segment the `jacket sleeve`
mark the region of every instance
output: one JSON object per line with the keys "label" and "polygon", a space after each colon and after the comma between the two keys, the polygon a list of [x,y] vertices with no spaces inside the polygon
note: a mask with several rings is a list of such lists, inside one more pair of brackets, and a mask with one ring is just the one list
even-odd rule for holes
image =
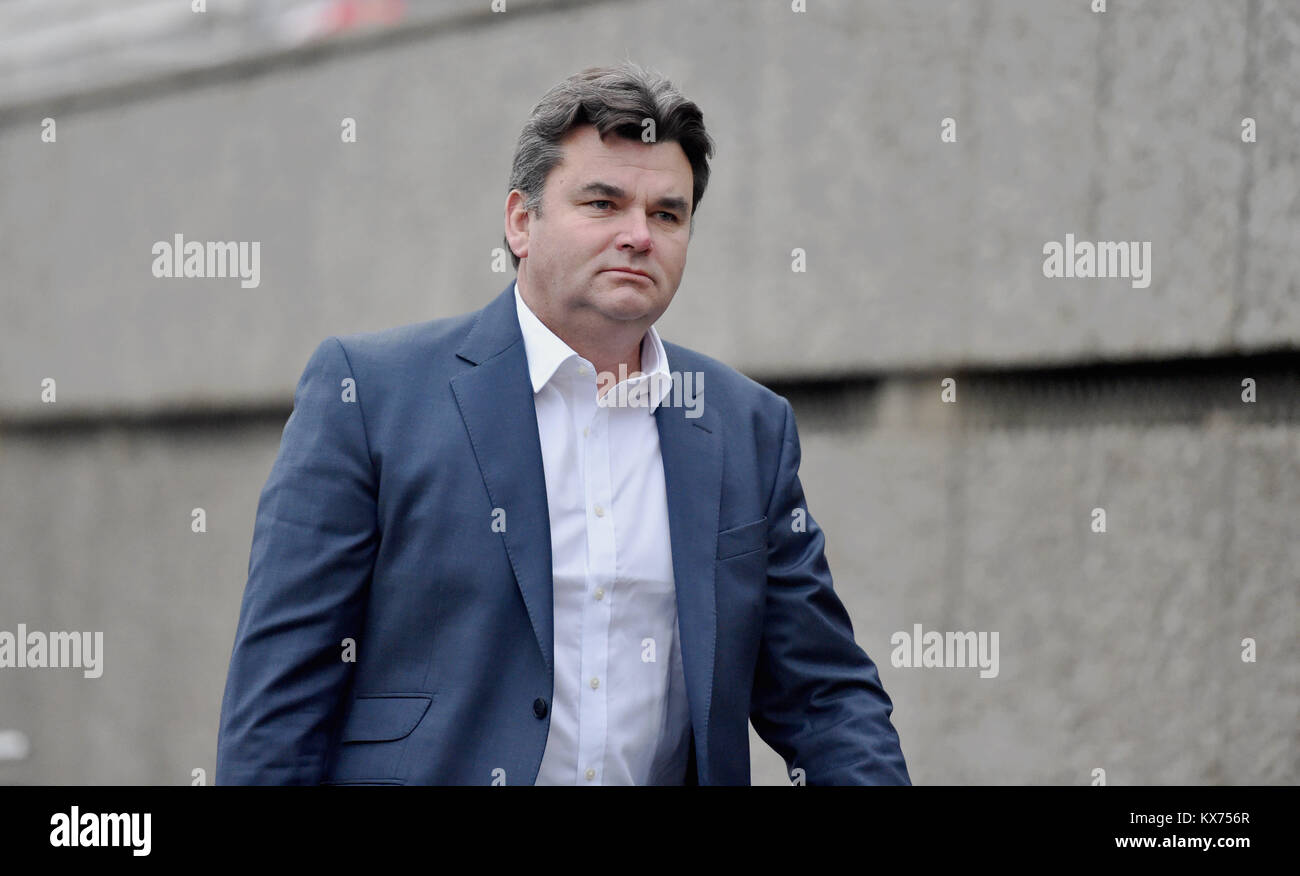
{"label": "jacket sleeve", "polygon": [[317,784],[321,779],[355,664],[344,660],[343,639],[353,638],[359,650],[366,598],[379,539],[374,478],[361,404],[364,387],[357,388],[344,347],[335,337],[318,345],[296,386],[293,411],[284,428],[279,451],[259,499],[248,572],[222,705],[217,750],[215,784]]}
{"label": "jacket sleeve", "polygon": [[781,450],[773,493],[768,506],[769,533],[767,590],[763,630],[751,702],[751,720],[759,736],[785,759],[788,770],[802,769],[806,785],[840,785],[911,784],[897,733],[890,720],[893,705],[881,684],[875,664],[856,643],[848,614],[832,587],[832,579],[824,553],[824,535],[807,510],[798,472],[801,456],[794,415],[788,401],[782,399],[785,413]]}

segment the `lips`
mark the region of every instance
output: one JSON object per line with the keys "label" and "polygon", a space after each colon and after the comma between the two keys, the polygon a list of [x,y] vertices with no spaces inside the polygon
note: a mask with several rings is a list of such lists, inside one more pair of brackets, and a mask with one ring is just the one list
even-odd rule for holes
{"label": "lips", "polygon": [[651,279],[649,275],[644,272],[633,269],[619,268],[612,269],[605,269],[606,272],[627,273],[636,275]]}

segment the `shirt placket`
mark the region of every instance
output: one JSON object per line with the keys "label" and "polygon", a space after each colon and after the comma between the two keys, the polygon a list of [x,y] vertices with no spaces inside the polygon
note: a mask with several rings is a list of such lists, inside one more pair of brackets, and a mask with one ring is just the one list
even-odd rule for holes
{"label": "shirt placket", "polygon": [[612,620],[610,592],[616,567],[612,487],[610,470],[608,409],[595,403],[596,384],[593,376],[592,381],[579,383],[580,415],[583,422],[583,465],[587,543],[587,571],[582,613],[582,679],[579,691],[579,771],[581,784],[603,784],[608,723],[608,687],[606,683],[610,629]]}

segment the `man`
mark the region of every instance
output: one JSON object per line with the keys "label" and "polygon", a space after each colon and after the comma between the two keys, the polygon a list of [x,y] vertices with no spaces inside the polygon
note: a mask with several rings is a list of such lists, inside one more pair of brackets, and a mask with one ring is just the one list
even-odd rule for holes
{"label": "man", "polygon": [[801,453],[789,402],[713,359],[661,340],[653,327],[677,291],[713,148],[699,110],[659,77],[629,63],[584,71],[550,90],[535,109],[518,141],[505,213],[505,233],[518,278],[477,314],[323,341],[304,370],[275,464],[260,499],[245,592],[222,710],[216,771],[219,784],[749,784],[748,720],[806,784],[908,784],[908,774],[875,665],[854,641],[849,618],[832,588],[821,530],[808,513],[797,472]]}

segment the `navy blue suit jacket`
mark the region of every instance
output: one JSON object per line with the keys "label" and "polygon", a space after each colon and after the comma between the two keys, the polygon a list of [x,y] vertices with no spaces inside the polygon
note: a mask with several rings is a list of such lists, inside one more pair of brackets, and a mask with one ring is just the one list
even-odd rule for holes
{"label": "navy blue suit jacket", "polygon": [[[217,784],[534,784],[545,749],[554,687],[552,565],[547,499],[532,388],[511,284],[485,308],[469,315],[326,340],[317,347],[300,379],[278,453],[258,505],[248,573],[221,711],[216,772]],[[693,733],[688,784],[750,784],[749,724],[810,784],[909,784],[905,763],[876,666],[855,642],[849,617],[833,589],[821,530],[807,511],[798,473],[800,450],[793,413],[787,400],[710,357],[665,342],[671,370],[704,374],[691,400],[669,398],[655,411],[666,483],[682,657]]]}

